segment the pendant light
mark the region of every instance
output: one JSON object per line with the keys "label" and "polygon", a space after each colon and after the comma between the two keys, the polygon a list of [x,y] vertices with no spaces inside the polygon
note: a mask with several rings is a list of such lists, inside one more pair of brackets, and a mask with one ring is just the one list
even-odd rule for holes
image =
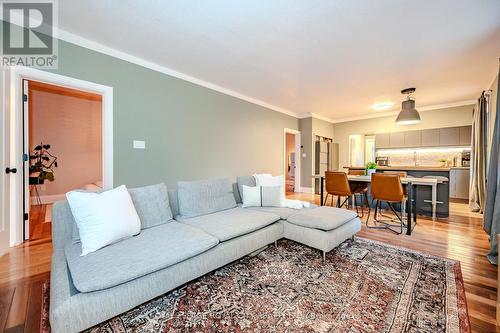
{"label": "pendant light", "polygon": [[421,121],[420,116],[418,112],[415,108],[415,100],[410,96],[415,92],[416,88],[406,88],[401,91],[402,95],[407,95],[405,100],[402,103],[402,107],[400,112],[396,120],[396,124],[401,125],[409,125],[418,123]]}

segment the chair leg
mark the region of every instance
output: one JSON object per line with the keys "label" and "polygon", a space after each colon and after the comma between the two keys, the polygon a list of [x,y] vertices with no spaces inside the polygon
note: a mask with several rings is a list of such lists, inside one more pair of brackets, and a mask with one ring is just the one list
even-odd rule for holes
{"label": "chair leg", "polygon": [[323,205],[326,205],[328,196],[328,193],[326,193],[323,203]]}
{"label": "chair leg", "polygon": [[366,221],[365,223],[367,228],[370,228],[368,224],[370,216],[371,210],[371,206],[367,201],[368,207],[368,211]]}
{"label": "chair leg", "polygon": [[[373,200],[377,202],[375,204],[374,219],[374,223],[379,223],[382,225],[378,225],[370,226],[368,225],[370,210],[371,212],[371,208],[369,205],[369,211],[367,220],[366,224],[368,228],[375,229],[387,229],[397,234],[402,234],[404,225],[403,223],[402,216],[398,215],[392,204],[388,202],[389,207],[396,216],[399,221],[399,224],[389,223],[393,220],[386,221],[388,220],[379,220],[378,218],[381,202],[380,200]],[[395,227],[399,227],[400,231],[394,230]]]}
{"label": "chair leg", "polygon": [[322,251],[322,254],[323,262],[327,261],[326,260],[326,252],[324,251]]}

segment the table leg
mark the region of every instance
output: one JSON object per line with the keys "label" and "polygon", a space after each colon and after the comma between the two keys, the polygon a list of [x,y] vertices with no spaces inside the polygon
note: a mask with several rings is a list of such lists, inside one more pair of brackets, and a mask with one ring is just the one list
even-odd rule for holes
{"label": "table leg", "polygon": [[436,219],[437,201],[437,184],[433,184],[432,187],[432,220],[435,221]]}
{"label": "table leg", "polygon": [[413,196],[413,205],[412,207],[413,211],[413,218],[416,225],[417,217],[417,194],[416,185],[412,192]]}
{"label": "table leg", "polygon": [[320,206],[323,206],[323,201],[324,191],[323,187],[324,189],[324,177],[320,177]]}
{"label": "table leg", "polygon": [[413,190],[413,186],[411,182],[408,182],[407,186],[408,192],[407,214],[407,230],[406,234],[409,235],[411,235],[412,229],[412,208]]}

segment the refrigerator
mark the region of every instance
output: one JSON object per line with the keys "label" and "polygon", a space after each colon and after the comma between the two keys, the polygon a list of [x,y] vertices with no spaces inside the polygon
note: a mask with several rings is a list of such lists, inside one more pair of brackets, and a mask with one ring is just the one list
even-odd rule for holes
{"label": "refrigerator", "polygon": [[[339,143],[334,143],[329,139],[321,139],[315,141],[314,160],[314,174],[319,174],[324,175],[325,171],[337,171],[339,168]],[[320,179],[315,179],[315,193],[318,194],[320,193]]]}

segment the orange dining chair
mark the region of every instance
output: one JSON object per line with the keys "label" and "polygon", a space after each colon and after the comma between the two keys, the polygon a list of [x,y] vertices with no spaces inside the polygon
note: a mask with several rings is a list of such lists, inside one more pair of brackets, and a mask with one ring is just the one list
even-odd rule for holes
{"label": "orange dining chair", "polygon": [[[372,203],[375,202],[374,215],[373,219],[376,225],[378,222],[380,225],[369,226],[369,222],[371,207],[369,206],[368,216],[366,221],[366,225],[368,228],[379,229],[387,229],[397,234],[401,234],[406,226],[404,222],[404,218],[406,207],[407,196],[406,196],[401,182],[401,178],[399,174],[387,173],[373,173],[371,180],[371,187]],[[380,208],[382,202],[386,202],[396,217],[396,219],[382,220],[378,218],[378,215]],[[400,213],[397,212],[393,205],[399,203],[400,203],[402,208]],[[400,223],[392,223],[397,221]]]}
{"label": "orange dining chair", "polygon": [[[364,214],[364,210],[363,199],[366,199],[366,202],[368,202],[367,197],[367,191],[363,192],[363,189],[356,184],[351,184],[348,179],[346,172],[342,172],[326,171],[325,174],[325,186],[326,194],[323,205],[326,205],[327,201],[328,195],[332,195],[331,202],[331,206],[333,206],[335,196],[337,196],[337,202],[336,206],[340,208],[347,204],[350,197],[361,194],[362,196],[361,201],[362,217]],[[359,207],[356,203],[355,199],[353,204],[355,207],[357,213],[359,217]],[[341,197],[346,197],[346,199],[341,202]]]}

